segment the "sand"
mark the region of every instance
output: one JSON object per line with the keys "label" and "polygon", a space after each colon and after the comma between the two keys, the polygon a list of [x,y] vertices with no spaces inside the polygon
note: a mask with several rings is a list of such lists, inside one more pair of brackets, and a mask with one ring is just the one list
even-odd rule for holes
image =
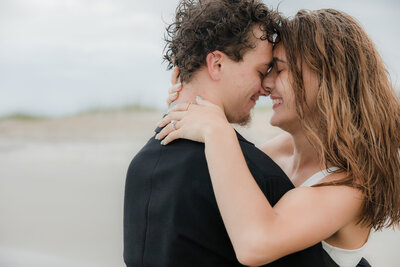
{"label": "sand", "polygon": [[[48,120],[4,120],[0,122],[0,266],[14,267],[124,267],[122,257],[122,219],[124,186],[126,171],[132,158],[152,135],[156,124],[163,112],[128,112],[101,112],[67,118]],[[374,266],[391,267],[399,266],[400,258],[400,231],[385,230],[379,233],[373,233],[366,249],[366,257]],[[255,111],[252,127],[239,130],[244,136],[257,145],[280,133],[279,129],[268,126],[269,111]]]}

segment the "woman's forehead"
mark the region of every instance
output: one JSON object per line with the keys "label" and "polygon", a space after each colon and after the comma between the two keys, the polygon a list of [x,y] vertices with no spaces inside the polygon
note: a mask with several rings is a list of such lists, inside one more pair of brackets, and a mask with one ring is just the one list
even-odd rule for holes
{"label": "woman's forehead", "polygon": [[286,54],[283,45],[279,43],[273,49],[273,57],[275,61],[281,61],[286,62]]}

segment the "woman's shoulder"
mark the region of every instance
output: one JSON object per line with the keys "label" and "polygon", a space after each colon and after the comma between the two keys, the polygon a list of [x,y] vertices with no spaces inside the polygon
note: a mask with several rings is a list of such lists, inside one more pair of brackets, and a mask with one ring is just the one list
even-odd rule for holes
{"label": "woman's shoulder", "polygon": [[266,154],[273,159],[281,158],[282,157],[289,156],[293,154],[293,143],[291,135],[287,133],[283,133],[269,140],[258,148]]}

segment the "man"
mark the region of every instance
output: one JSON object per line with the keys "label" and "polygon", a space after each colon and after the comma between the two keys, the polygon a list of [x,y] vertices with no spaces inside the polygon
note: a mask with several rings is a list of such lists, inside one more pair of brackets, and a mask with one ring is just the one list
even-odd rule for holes
{"label": "man", "polygon": [[[124,260],[128,267],[137,266],[160,266],[164,267],[195,266],[211,267],[216,266],[242,266],[237,260],[218,209],[210,180],[204,153],[204,145],[186,140],[178,140],[165,147],[153,137],[135,157],[129,167],[126,182],[124,216]],[[249,120],[251,111],[259,97],[266,94],[261,86],[262,80],[269,70],[272,60],[272,40],[280,18],[258,1],[243,0],[239,1],[218,0],[214,1],[184,1],[179,4],[176,14],[176,21],[168,29],[167,51],[165,57],[171,65],[179,67],[179,76],[186,89],[181,93],[178,101],[192,103],[197,94],[221,107],[231,123],[246,124]],[[238,138],[250,170],[258,184],[272,205],[276,203],[284,193],[293,188],[292,183],[278,166],[267,156],[238,134]],[[287,256],[267,266],[335,266],[319,244],[312,248]]]}

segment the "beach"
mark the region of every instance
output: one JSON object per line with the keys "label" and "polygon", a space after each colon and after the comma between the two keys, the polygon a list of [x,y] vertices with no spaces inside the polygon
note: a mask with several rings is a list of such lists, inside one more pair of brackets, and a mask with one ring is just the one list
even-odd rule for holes
{"label": "beach", "polygon": [[[123,218],[123,203],[125,176],[130,161],[153,134],[156,122],[161,118],[163,111],[116,111],[95,112],[58,119],[2,119],[0,123],[0,266],[15,267],[123,267],[123,240],[122,236]],[[400,258],[400,231],[385,230],[377,233],[372,233],[365,249],[365,256],[373,267],[392,267],[399,266]],[[238,127],[238,131],[250,141],[259,145],[282,132],[278,129],[268,125],[268,119],[271,113],[269,109],[259,109],[254,112],[252,125],[248,128]]]}

